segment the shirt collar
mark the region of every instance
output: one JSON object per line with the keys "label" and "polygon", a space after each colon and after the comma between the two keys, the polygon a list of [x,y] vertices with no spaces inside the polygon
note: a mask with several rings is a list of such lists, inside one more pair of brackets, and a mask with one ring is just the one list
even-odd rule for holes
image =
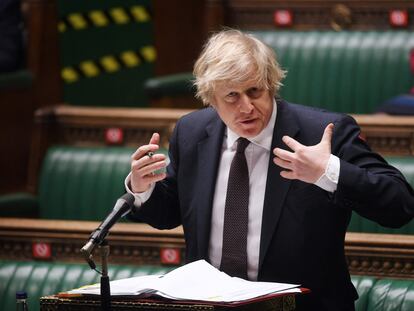
{"label": "shirt collar", "polygon": [[[248,139],[253,143],[269,151],[270,151],[274,128],[277,112],[277,107],[275,99],[273,99],[273,105],[272,114],[266,127],[256,136]],[[226,129],[227,139],[227,148],[231,148],[235,142],[240,136],[227,127]]]}

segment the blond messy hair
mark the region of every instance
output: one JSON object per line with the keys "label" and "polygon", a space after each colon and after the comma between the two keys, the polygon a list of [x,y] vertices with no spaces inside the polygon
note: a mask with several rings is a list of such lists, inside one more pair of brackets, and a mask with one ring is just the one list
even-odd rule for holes
{"label": "blond messy hair", "polygon": [[218,82],[244,83],[251,80],[256,81],[258,87],[268,90],[272,96],[276,95],[282,84],[281,81],[285,76],[286,72],[281,69],[277,61],[275,52],[268,46],[253,36],[234,29],[226,29],[211,36],[205,45],[198,59],[195,64],[193,73],[195,78],[194,84],[197,88],[196,97],[202,100],[205,105],[210,105],[213,98],[213,93]]}

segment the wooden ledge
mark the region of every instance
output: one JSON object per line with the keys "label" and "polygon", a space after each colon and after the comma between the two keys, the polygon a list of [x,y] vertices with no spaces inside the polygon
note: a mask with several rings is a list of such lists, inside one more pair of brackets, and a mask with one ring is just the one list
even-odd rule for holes
{"label": "wooden ledge", "polygon": [[[48,259],[47,260],[80,262],[84,261],[79,251],[86,242],[91,232],[99,226],[99,222],[81,221],[47,220],[7,218],[0,218],[0,259],[17,260]],[[348,232],[345,239],[345,252],[351,274],[370,275],[380,277],[390,277],[414,279],[414,236],[407,235],[355,233]],[[135,223],[118,223],[112,229],[108,239],[111,249],[110,263],[145,264],[152,264],[156,265],[171,264],[177,265],[185,263],[185,245],[182,227],[171,230],[157,230],[145,224]],[[48,245],[51,250],[51,256],[47,258],[34,258],[34,248],[40,243]],[[168,263],[163,256],[164,250],[175,256],[174,263]],[[95,259],[100,256],[94,255]]]}

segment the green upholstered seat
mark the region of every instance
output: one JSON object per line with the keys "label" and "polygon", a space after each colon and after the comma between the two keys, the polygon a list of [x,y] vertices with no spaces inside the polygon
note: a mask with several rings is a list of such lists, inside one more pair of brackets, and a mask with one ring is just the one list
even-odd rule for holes
{"label": "green upholstered seat", "polygon": [[414,282],[411,280],[399,280],[381,279],[376,282],[374,286],[370,292],[370,298],[368,304],[367,311],[396,311],[394,310],[407,311],[414,310]]}
{"label": "green upholstered seat", "polygon": [[359,298],[355,303],[355,307],[356,311],[393,311],[397,310],[402,311],[409,311],[414,310],[414,280],[386,279],[376,279],[375,277],[365,276],[352,276],[351,279],[358,293]]}
{"label": "green upholstered seat", "polygon": [[[127,147],[90,147],[54,146],[49,149],[43,161],[39,181],[37,198],[27,194],[14,194],[0,197],[0,215],[4,217],[32,217],[36,215],[43,219],[102,220],[112,209],[117,199],[125,192],[124,181],[130,170],[130,157],[136,149]],[[158,151],[167,155],[166,149],[162,149]]]}
{"label": "green upholstered seat", "polygon": [[358,293],[359,297],[357,301],[355,303],[355,307],[356,311],[363,311],[367,310],[368,305],[369,301],[370,292],[375,283],[376,279],[374,277],[364,276],[351,276],[351,278],[352,282]]}
{"label": "green upholstered seat", "polygon": [[[28,294],[29,311],[34,311],[39,310],[39,301],[40,297],[53,294],[82,286],[88,284],[98,283],[100,276],[95,271],[91,270],[87,264],[59,263],[30,261],[26,262],[10,261],[4,261],[0,260],[0,310],[15,310],[15,293],[19,290],[25,290]],[[154,266],[111,265],[110,264],[108,273],[111,280],[131,277],[140,275],[155,274],[164,274],[173,269],[172,267]]]}
{"label": "green upholstered seat", "polygon": [[[279,62],[288,72],[287,76],[280,91],[280,95],[286,100],[301,104],[325,108],[333,111],[351,113],[372,113],[381,103],[397,95],[409,92],[414,82],[409,65],[409,52],[414,46],[414,33],[409,31],[278,31],[271,30],[267,31],[250,31],[256,36],[264,41],[276,51]],[[191,95],[190,90],[184,87],[185,83],[178,80],[183,79],[189,80],[191,76],[187,75],[153,78],[146,86],[147,91],[152,97],[167,96],[166,91],[175,86],[170,95],[176,95],[181,92]]]}
{"label": "green upholstered seat", "polygon": [[[348,227],[348,231],[353,232],[383,233],[406,234],[414,234],[414,220],[400,228],[396,229],[383,227],[376,223],[360,216],[354,212],[353,213],[350,223]],[[403,174],[409,183],[414,187],[414,157],[388,157],[386,160],[392,165],[399,169]]]}
{"label": "green upholstered seat", "polygon": [[39,184],[39,195],[40,217],[44,219],[67,219],[98,220],[103,219],[113,207],[117,199],[125,192],[123,183],[125,178],[130,170],[130,157],[135,150],[134,148],[114,147],[87,148],[83,147],[57,146],[49,149],[43,162]]}

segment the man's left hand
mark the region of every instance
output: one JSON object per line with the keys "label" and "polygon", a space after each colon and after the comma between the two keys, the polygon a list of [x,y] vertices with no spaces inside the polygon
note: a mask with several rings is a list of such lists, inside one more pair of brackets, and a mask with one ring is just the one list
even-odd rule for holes
{"label": "man's left hand", "polygon": [[288,179],[297,179],[309,183],[315,183],[325,172],[331,153],[331,142],[334,124],[330,123],[325,129],[321,140],[317,145],[311,146],[305,146],[289,136],[285,136],[281,139],[293,152],[288,151],[280,148],[275,148],[273,152],[275,156],[273,160],[275,164],[287,170],[281,171],[281,176]]}

